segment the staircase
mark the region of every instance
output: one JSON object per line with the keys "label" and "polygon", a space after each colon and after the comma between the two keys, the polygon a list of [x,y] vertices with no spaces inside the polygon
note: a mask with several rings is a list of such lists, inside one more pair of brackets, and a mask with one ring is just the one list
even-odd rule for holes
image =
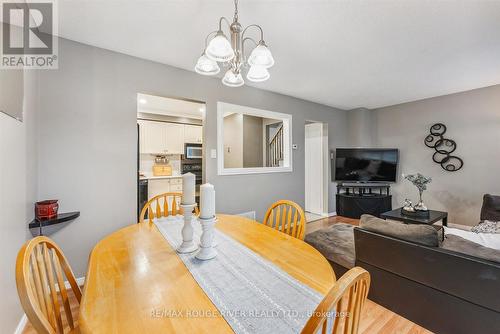
{"label": "staircase", "polygon": [[278,167],[282,166],[283,158],[284,160],[283,153],[283,126],[282,124],[269,143],[268,156],[267,163],[268,161],[268,167]]}

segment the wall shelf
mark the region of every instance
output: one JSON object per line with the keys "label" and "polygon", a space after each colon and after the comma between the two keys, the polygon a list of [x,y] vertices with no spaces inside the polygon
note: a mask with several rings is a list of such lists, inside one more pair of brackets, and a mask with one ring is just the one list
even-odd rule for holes
{"label": "wall shelf", "polygon": [[29,223],[29,228],[32,229],[40,229],[40,235],[42,235],[42,228],[48,226],[59,224],[66,222],[71,221],[79,217],[80,216],[80,212],[70,212],[68,213],[62,213],[53,218],[44,220],[40,220],[36,219],[36,218]]}

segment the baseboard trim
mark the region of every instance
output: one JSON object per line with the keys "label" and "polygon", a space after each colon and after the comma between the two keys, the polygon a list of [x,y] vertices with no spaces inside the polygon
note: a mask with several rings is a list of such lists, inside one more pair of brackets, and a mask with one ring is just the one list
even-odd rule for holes
{"label": "baseboard trim", "polygon": [[[28,321],[26,314],[23,314],[18,324],[14,333],[15,334],[21,334],[23,331]],[[85,277],[79,277],[81,278],[76,278],[76,281],[79,286],[81,286],[83,285],[85,281]],[[70,289],[71,287],[69,281],[65,281],[64,284],[66,289]],[[56,290],[60,291],[58,285]]]}
{"label": "baseboard trim", "polygon": [[337,213],[335,212],[330,212],[329,214],[328,212],[328,217],[337,216]]}
{"label": "baseboard trim", "polygon": [[28,321],[26,314],[23,314],[23,315],[17,326],[15,331],[14,334],[21,334],[23,331]]}

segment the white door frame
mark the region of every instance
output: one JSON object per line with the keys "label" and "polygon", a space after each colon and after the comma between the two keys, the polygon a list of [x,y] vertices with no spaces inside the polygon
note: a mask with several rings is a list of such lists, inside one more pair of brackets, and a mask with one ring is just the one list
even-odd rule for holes
{"label": "white door frame", "polygon": [[[328,206],[329,198],[329,160],[328,127],[328,123],[312,120],[306,120],[304,127],[304,149],[305,147],[305,125],[312,123],[318,123],[322,125],[322,143],[321,148],[322,174],[320,178],[322,193],[321,214],[326,217],[329,216],[329,204]],[[304,161],[305,165],[308,162]],[[304,152],[305,155],[305,149]]]}

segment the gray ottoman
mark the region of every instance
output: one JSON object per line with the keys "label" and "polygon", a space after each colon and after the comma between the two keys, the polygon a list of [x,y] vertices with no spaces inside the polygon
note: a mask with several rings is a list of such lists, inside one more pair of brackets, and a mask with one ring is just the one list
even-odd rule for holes
{"label": "gray ottoman", "polygon": [[[353,267],[355,263],[355,256],[354,237],[353,232],[354,226],[349,224],[342,223],[338,223],[323,229],[306,235],[305,241],[315,248],[328,259],[334,268],[337,278],[341,276],[344,272]],[[340,269],[337,265],[341,265]]]}

